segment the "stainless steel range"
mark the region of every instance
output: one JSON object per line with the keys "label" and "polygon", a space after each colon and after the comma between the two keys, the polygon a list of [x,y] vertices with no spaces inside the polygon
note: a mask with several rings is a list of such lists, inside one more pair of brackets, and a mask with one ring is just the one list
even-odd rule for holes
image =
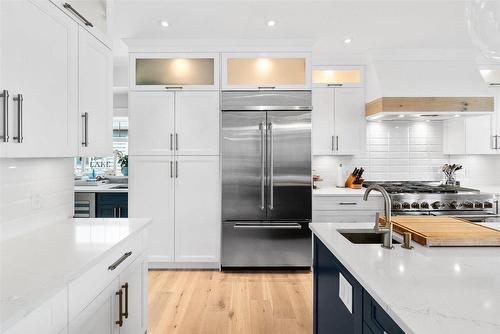
{"label": "stainless steel range", "polygon": [[377,184],[383,187],[390,195],[392,202],[392,212],[396,215],[453,215],[475,221],[481,221],[498,216],[498,201],[493,194],[482,193],[478,190],[456,186],[443,185],[438,182],[414,181],[373,181],[371,182],[364,182],[363,186],[367,187],[372,184]]}

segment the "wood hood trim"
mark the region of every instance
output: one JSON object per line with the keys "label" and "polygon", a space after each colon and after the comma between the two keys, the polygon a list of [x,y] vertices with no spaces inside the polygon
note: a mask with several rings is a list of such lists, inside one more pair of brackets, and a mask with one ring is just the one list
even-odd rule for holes
{"label": "wood hood trim", "polygon": [[370,116],[382,112],[455,112],[494,112],[494,97],[381,97],[366,104],[365,109],[365,115]]}

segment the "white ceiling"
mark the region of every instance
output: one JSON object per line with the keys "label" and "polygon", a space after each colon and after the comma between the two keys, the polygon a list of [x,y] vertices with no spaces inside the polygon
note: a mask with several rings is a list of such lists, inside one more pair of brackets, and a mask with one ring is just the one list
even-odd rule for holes
{"label": "white ceiling", "polygon": [[[153,38],[171,40],[176,39],[299,39],[311,41],[315,51],[331,54],[361,54],[371,49],[473,48],[467,29],[465,18],[465,1],[459,1],[260,1],[238,0],[227,1],[115,0],[114,27],[116,37],[148,39]],[[265,24],[270,18],[277,22],[275,27],[270,28]],[[170,25],[167,29],[159,25],[160,20],[167,20]],[[352,38],[352,43],[347,45],[343,42],[346,37]]]}

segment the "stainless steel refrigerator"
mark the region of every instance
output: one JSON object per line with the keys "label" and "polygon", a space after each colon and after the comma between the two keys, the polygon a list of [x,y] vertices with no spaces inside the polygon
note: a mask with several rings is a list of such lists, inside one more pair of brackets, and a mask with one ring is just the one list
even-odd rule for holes
{"label": "stainless steel refrigerator", "polygon": [[311,91],[224,91],[222,95],[222,220],[222,267],[303,267],[311,265],[311,234],[308,227],[311,217]]}

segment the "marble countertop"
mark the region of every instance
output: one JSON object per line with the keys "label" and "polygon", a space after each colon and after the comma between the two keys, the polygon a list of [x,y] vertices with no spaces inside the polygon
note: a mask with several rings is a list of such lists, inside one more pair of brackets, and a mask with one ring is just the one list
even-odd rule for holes
{"label": "marble countertop", "polygon": [[73,219],[52,224],[48,226],[12,239],[0,243],[0,329],[8,328],[34,310],[45,301],[60,291],[67,284],[100,260],[119,243],[143,230],[150,223],[151,219],[117,219],[88,218],[84,219]]}
{"label": "marble countertop", "polygon": [[[339,233],[336,229],[358,229],[373,228],[373,223],[336,224],[332,223],[311,223],[310,227],[314,233],[352,274],[359,282],[406,333],[451,333],[500,333],[500,247],[455,247],[429,248],[413,243],[415,249],[407,250],[398,245],[392,250],[385,249],[376,244],[368,245],[352,244]],[[500,222],[484,224],[500,230]]]}
{"label": "marble countertop", "polygon": [[128,188],[113,189],[113,188],[121,184],[118,183],[106,183],[108,184],[104,184],[92,186],[75,186],[74,189],[75,192],[83,192],[96,193],[100,192],[117,193],[128,193]]}

